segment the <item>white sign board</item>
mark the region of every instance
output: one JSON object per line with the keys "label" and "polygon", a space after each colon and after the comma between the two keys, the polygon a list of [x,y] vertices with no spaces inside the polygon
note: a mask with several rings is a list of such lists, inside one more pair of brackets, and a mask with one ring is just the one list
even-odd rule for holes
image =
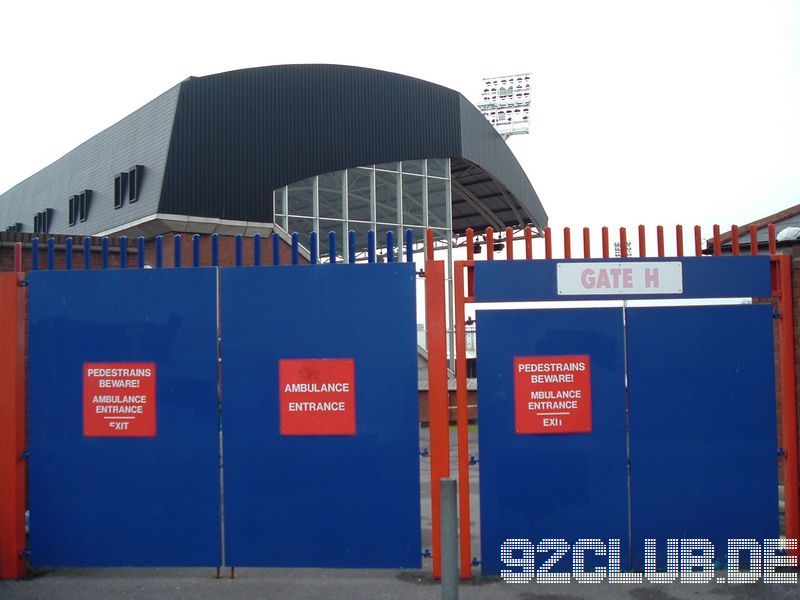
{"label": "white sign board", "polygon": [[638,295],[683,294],[682,264],[678,262],[619,262],[615,263],[599,262],[565,262],[557,264],[557,287],[558,295]]}

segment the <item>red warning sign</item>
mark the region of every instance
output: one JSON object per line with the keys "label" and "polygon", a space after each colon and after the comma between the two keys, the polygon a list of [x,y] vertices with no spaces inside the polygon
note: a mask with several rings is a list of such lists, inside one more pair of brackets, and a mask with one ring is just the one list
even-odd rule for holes
{"label": "red warning sign", "polygon": [[514,357],[515,381],[515,429],[518,434],[586,433],[592,431],[590,362],[588,355]]}
{"label": "red warning sign", "polygon": [[84,437],[154,437],[156,433],[156,363],[83,363],[83,423]]}
{"label": "red warning sign", "polygon": [[279,362],[280,410],[280,434],[288,436],[339,435],[356,435],[355,382],[354,359],[286,359]]}

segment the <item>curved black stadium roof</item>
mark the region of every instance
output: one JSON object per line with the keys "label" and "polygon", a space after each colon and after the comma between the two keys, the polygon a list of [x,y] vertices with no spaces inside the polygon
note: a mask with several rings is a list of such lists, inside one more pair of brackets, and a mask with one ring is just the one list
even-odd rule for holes
{"label": "curved black stadium roof", "polygon": [[[81,189],[93,189],[92,219],[68,231],[95,233],[117,229],[130,222],[165,215],[183,215],[197,218],[267,223],[273,221],[272,190],[318,174],[364,165],[425,158],[452,158],[453,185],[453,230],[532,223],[542,228],[548,222],[546,214],[532,186],[510,149],[479,111],[457,91],[407,76],[360,67],[332,65],[288,65],[254,68],[190,78],[0,196],[0,227],[19,221],[28,224],[37,211],[53,207],[55,232],[67,232],[64,203]],[[129,211],[113,209],[113,176],[135,164],[145,165],[141,199]]]}

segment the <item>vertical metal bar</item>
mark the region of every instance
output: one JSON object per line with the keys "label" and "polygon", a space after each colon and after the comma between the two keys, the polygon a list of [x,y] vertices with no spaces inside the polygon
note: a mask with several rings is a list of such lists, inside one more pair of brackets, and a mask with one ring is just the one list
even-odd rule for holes
{"label": "vertical metal bar", "polygon": [[47,241],[47,266],[50,271],[54,270],[54,240],[51,236]]}
{"label": "vertical metal bar", "polygon": [[647,257],[646,246],[646,234],[645,227],[642,223],[638,227],[639,252],[639,257]]}
{"label": "vertical metal bar", "polygon": [[240,268],[243,264],[243,237],[240,233],[235,236],[235,265]]}
{"label": "vertical metal bar", "polygon": [[625,227],[620,227],[619,231],[620,245],[620,255],[623,259],[628,257],[627,241],[627,231]]}
{"label": "vertical metal bar", "polygon": [[219,266],[219,233],[213,233],[211,237],[211,260],[212,266],[217,267]]}
{"label": "vertical metal bar", "polygon": [[609,230],[607,226],[603,226],[601,230],[602,242],[602,258],[609,258],[610,249],[609,236]]}
{"label": "vertical metal bar", "polygon": [[695,256],[702,256],[702,247],[701,228],[698,224],[694,228],[694,238],[695,252]]}
{"label": "vertical metal bar", "polygon": [[316,231],[312,231],[310,235],[310,254],[311,264],[318,264],[318,235]]}
{"label": "vertical metal bar", "polygon": [[120,241],[119,251],[120,257],[120,265],[119,265],[121,269],[127,268],[128,264],[127,240],[127,236],[121,236],[119,241]]}
{"label": "vertical metal bar", "polygon": [[174,237],[174,267],[179,268],[181,267],[182,258],[181,255],[181,235],[177,233]]}
{"label": "vertical metal bar", "polygon": [[32,239],[31,246],[31,270],[39,270],[39,262],[40,256],[39,239],[40,238],[36,237]]}
{"label": "vertical metal bar", "polygon": [[356,234],[355,230],[348,230],[348,260],[350,264],[355,264],[356,260]]}
{"label": "vertical metal bar", "polygon": [[291,234],[292,247],[291,256],[291,265],[299,265],[299,235],[296,231]]}
{"label": "vertical metal bar", "polygon": [[737,225],[732,225],[731,230],[732,255],[736,256],[740,255],[740,248],[739,229]]}
{"label": "vertical metal bar", "polygon": [[490,226],[485,229],[486,249],[486,254],[487,260],[494,260],[494,229]]}
{"label": "vertical metal bar", "polygon": [[87,236],[83,238],[83,267],[85,271],[91,268],[91,238]]}
{"label": "vertical metal bar", "polygon": [[107,236],[104,236],[101,240],[101,265],[102,269],[109,269],[109,240]]}
{"label": "vertical metal bar", "polygon": [[0,383],[3,399],[0,403],[0,484],[3,500],[0,504],[0,579],[19,579],[24,577],[26,568],[24,551],[26,543],[25,524],[27,463],[22,458],[27,447],[25,390],[26,384],[26,342],[25,327],[26,287],[21,285],[24,275],[20,273],[0,273],[0,341]]}
{"label": "vertical metal bar", "polygon": [[656,230],[657,234],[657,252],[659,257],[665,257],[665,250],[664,229],[662,225],[658,225]]}
{"label": "vertical metal bar", "polygon": [[18,273],[22,272],[22,243],[17,241],[14,245],[14,272]]}
{"label": "vertical metal bar", "polygon": [[156,268],[163,268],[163,235],[158,235],[155,239],[155,256]]}
{"label": "vertical metal bar", "polygon": [[756,225],[750,225],[750,247],[751,255],[757,255],[759,251],[758,236],[758,229]]}
{"label": "vertical metal bar", "polygon": [[466,345],[466,322],[464,288],[464,270],[472,268],[458,260],[455,264],[454,280],[455,296],[455,313],[454,318],[456,362],[456,397],[458,478],[461,483],[459,491],[459,513],[461,526],[460,532],[461,578],[471,577],[471,536],[470,503],[469,443],[468,434],[469,429]]}
{"label": "vertical metal bar", "polygon": [[506,227],[505,232],[506,252],[506,256],[507,260],[514,260],[513,241],[513,229],[510,227]]}
{"label": "vertical metal bar", "polygon": [[713,227],[713,252],[714,256],[721,256],[721,248],[720,227],[717,223]]}
{"label": "vertical metal bar", "polygon": [[[376,249],[375,232],[373,229],[369,229],[367,234],[368,250],[368,263],[376,263]],[[433,231],[429,230],[429,238],[432,239],[433,235]],[[430,252],[433,253],[433,245],[431,242],[430,247]]]}
{"label": "vertical metal bar", "polygon": [[433,571],[434,578],[439,578],[441,574],[440,519],[440,480],[450,475],[449,428],[449,416],[447,378],[446,319],[445,275],[443,262],[429,260],[426,264],[425,291],[429,381],[428,399],[429,411],[431,496]]}
{"label": "vertical metal bar", "polygon": [[459,551],[458,542],[457,493],[458,486],[455,479],[449,478],[443,478],[440,482],[441,528],[442,571],[441,586],[441,596],[443,600],[458,600],[459,570],[458,555]]}
{"label": "vertical metal bar", "polygon": [[583,252],[584,258],[591,258],[591,250],[590,227],[583,227]]}
{"label": "vertical metal bar", "polygon": [[465,232],[466,238],[466,245],[467,261],[474,261],[474,230],[471,228],[467,228]]}
{"label": "vertical metal bar", "polygon": [[773,256],[773,261],[778,269],[778,311],[780,315],[779,326],[779,355],[780,371],[782,444],[785,451],[783,458],[786,537],[790,539],[798,539],[800,535],[800,493],[798,455],[798,421],[796,387],[795,362],[793,298],[791,256]]}
{"label": "vertical metal bar", "polygon": [[527,260],[533,260],[532,234],[532,229],[530,225],[527,225],[524,230],[526,257]]}
{"label": "vertical metal bar", "polygon": [[407,262],[413,262],[413,245],[414,241],[413,236],[413,229],[407,228],[405,234],[406,261]]}
{"label": "vertical metal bar", "polygon": [[137,256],[138,268],[143,269],[145,266],[145,239],[142,235],[137,238]]}
{"label": "vertical metal bar", "polygon": [[337,243],[335,231],[329,231],[328,237],[329,247],[329,258],[330,264],[336,264],[337,247]]}
{"label": "vertical metal bar", "polygon": [[394,262],[395,252],[394,238],[394,234],[391,229],[387,231],[386,238],[387,249],[386,250],[387,262]]}
{"label": "vertical metal bar", "polygon": [[73,241],[72,237],[68,237],[65,241],[65,268],[68,270],[72,270],[73,266]]}
{"label": "vertical metal bar", "polygon": [[571,259],[571,231],[569,227],[564,227],[563,229],[564,259]]}
{"label": "vertical metal bar", "polygon": [[434,233],[431,228],[427,228],[425,235],[425,252],[426,260],[434,260]]}
{"label": "vertical metal bar", "polygon": [[253,266],[261,266],[262,256],[262,237],[260,233],[256,233],[253,237]]}
{"label": "vertical metal bar", "polygon": [[273,232],[272,237],[272,262],[273,266],[279,266],[281,263],[281,257],[280,236],[277,232]]}
{"label": "vertical metal bar", "polygon": [[676,253],[678,257],[684,257],[684,250],[683,229],[682,225],[676,225]]}
{"label": "vertical metal bar", "polygon": [[196,233],[192,235],[192,266],[196,268],[200,266],[200,235]]}
{"label": "vertical metal bar", "polygon": [[769,250],[770,255],[773,256],[777,254],[776,237],[775,226],[772,222],[768,226]]}
{"label": "vertical metal bar", "polygon": [[545,252],[545,259],[552,259],[552,236],[550,227],[545,227],[544,230]]}

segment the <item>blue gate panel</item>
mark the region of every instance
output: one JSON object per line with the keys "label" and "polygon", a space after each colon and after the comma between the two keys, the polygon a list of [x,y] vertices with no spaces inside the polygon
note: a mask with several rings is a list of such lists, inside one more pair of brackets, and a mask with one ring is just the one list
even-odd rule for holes
{"label": "blue gate panel", "polygon": [[[624,389],[623,323],[621,309],[601,309],[585,310],[517,310],[479,311],[477,317],[479,437],[480,463],[481,562],[483,575],[498,575],[501,569],[500,546],[508,538],[526,538],[536,543],[546,538],[562,538],[571,544],[582,538],[619,539],[622,545],[622,567],[627,566],[627,520],[626,411]],[[514,418],[514,357],[541,356],[589,355],[591,369],[592,433],[536,435],[516,435]],[[567,571],[571,569],[569,556],[552,570]],[[547,556],[537,555],[539,565]]]}
{"label": "blue gate panel", "polygon": [[[216,269],[158,270],[30,272],[29,350],[30,540],[31,562],[38,566],[218,566],[220,557],[219,496],[219,458],[216,335]],[[154,437],[83,437],[83,365],[104,362],[156,363],[156,429]]]}
{"label": "blue gate panel", "polygon": [[776,409],[771,305],[749,305],[629,309],[627,314],[629,361],[632,501],[632,538],[635,566],[643,566],[644,538],[656,538],[660,564],[665,561],[667,538],[706,538],[714,544],[717,555],[724,561],[727,538],[772,538],[778,535]]}
{"label": "blue gate panel", "polygon": [[[233,268],[222,269],[223,397],[226,563],[245,566],[332,567],[420,567],[419,437],[414,265],[397,263],[368,265],[324,265],[304,267]],[[280,435],[279,362],[283,359],[352,359],[355,376],[355,435]]]}

